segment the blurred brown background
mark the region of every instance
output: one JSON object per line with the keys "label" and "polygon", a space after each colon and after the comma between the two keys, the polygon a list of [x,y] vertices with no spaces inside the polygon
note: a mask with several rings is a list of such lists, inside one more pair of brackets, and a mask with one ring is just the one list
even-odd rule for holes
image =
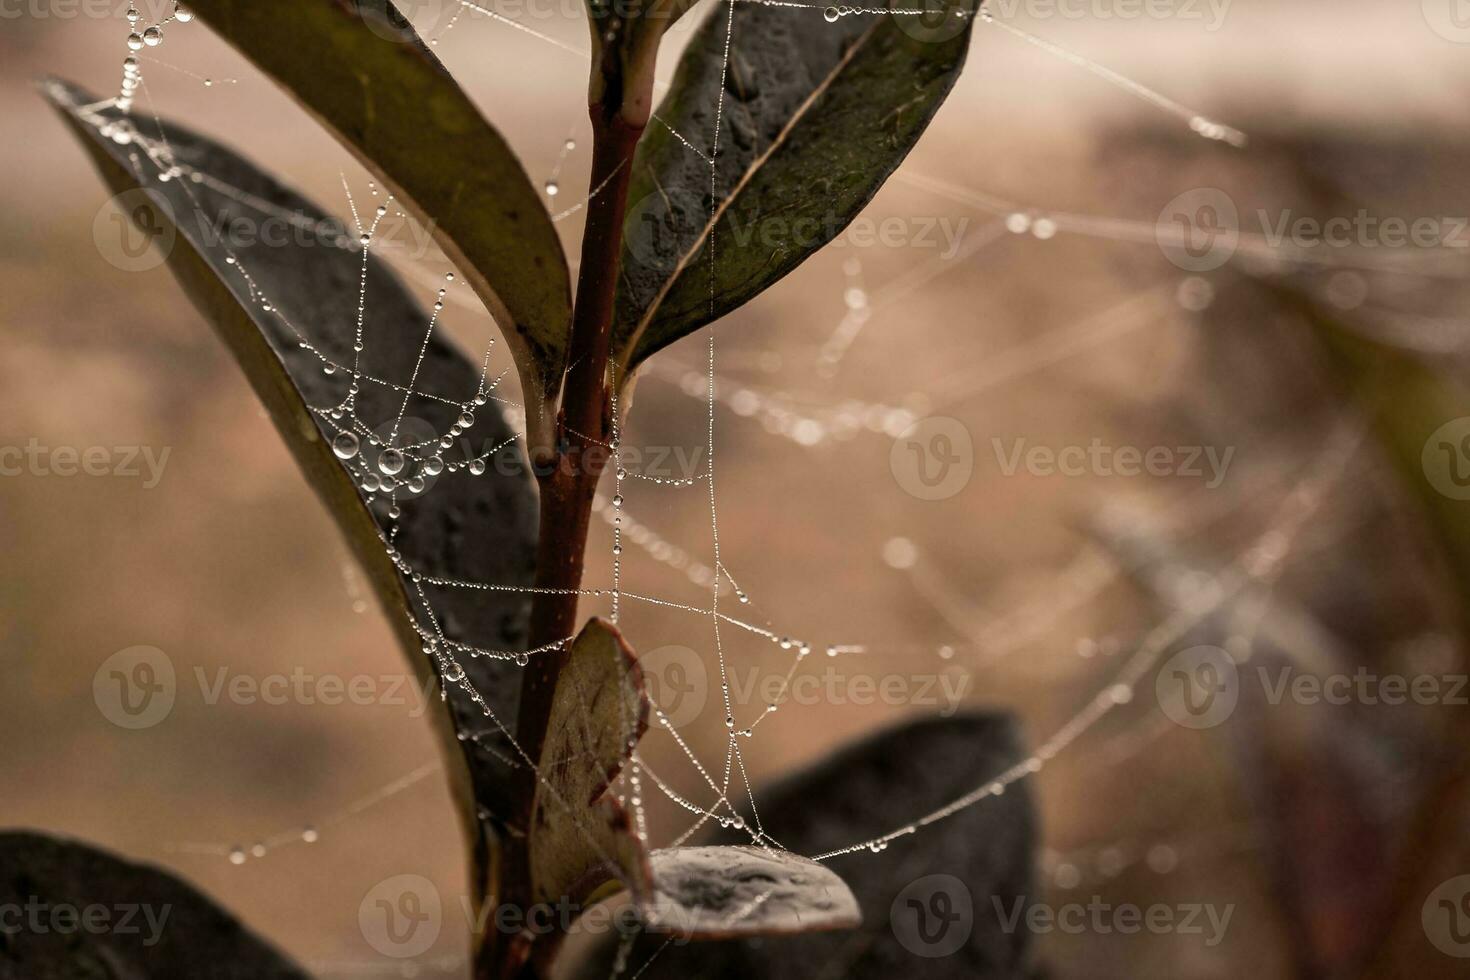
{"label": "blurred brown background", "polygon": [[[1257,209],[1327,218],[1351,198],[1404,218],[1470,214],[1464,151],[1470,47],[1434,30],[1434,3],[1225,1],[1128,16],[1097,0],[1075,17],[1021,2],[1005,17],[1257,137],[1245,150],[1196,138],[1180,120],[995,27],[977,26],[967,72],[922,143],[864,216],[900,219],[901,245],[829,248],[717,330],[722,397],[716,439],[722,557],[753,601],[740,612],[814,644],[866,644],[844,670],[963,681],[965,703],[1013,709],[1036,745],[1087,702],[1162,611],[1087,530],[1101,508],[1125,503],[1208,567],[1252,543],[1340,426],[1344,401],[1322,374],[1311,336],[1233,290],[1228,272],[1191,275],[1168,261],[1151,232],[1170,199],[1198,187],[1226,187],[1247,222]],[[458,832],[440,771],[352,815],[343,811],[435,759],[435,747],[381,614],[235,367],[162,268],[130,274],[108,262],[93,233],[108,197],[83,155],[28,84],[53,72],[105,93],[117,84],[125,24],[34,7],[3,21],[3,98],[12,162],[2,183],[0,445],[168,449],[161,479],[24,474],[0,478],[0,824],[70,833],[179,870],[324,977],[399,971],[366,944],[356,922],[360,898],[392,874],[424,874],[448,897],[465,893]],[[1162,716],[1149,685],[1036,779],[1053,899],[1234,904],[1226,941],[1210,949],[1196,935],[1042,935],[1039,946],[1056,976],[1277,977],[1299,973],[1305,941],[1280,886],[1278,816],[1295,789],[1259,783],[1260,768],[1218,731],[1190,732]],[[1370,439],[1294,542],[1273,602],[1323,628],[1337,657],[1391,667],[1444,660],[1456,616],[1433,547]],[[175,26],[144,66],[153,108],[231,143],[342,215],[340,175],[365,196],[366,174],[282,95],[197,24]],[[568,135],[583,140],[561,165],[553,210],[576,203],[586,179],[583,60],[504,24],[464,15],[436,48],[541,182],[553,173]],[[1340,729],[1352,793],[1293,784],[1305,800],[1347,799],[1346,810],[1284,822],[1310,842],[1359,825],[1391,851],[1422,779],[1438,709],[1409,707]],[[991,440],[1032,445],[1195,446],[1234,451],[1224,478],[1006,474]],[[744,749],[753,776],[770,776],[897,716],[946,705],[816,703],[781,710]],[[972,439],[974,474],[960,494],[930,502],[907,493],[889,464],[895,426],[932,411],[961,420]],[[112,653],[141,644],[163,650],[179,675],[178,701],[164,722],[137,732],[112,725],[93,701],[93,676]],[[628,442],[699,450],[704,404],[680,386],[704,361],[702,336],[663,353],[640,383]],[[213,681],[229,674],[371,676],[390,704],[208,703],[195,671]],[[1462,251],[1430,282],[1365,268],[1332,287],[1409,311],[1436,340],[1455,341],[1453,278],[1468,271]],[[629,483],[628,513],[698,563],[711,560],[704,492]],[[714,667],[705,620],[629,603],[623,622],[639,650],[686,645]],[[700,585],[644,548],[627,548],[624,587],[681,602],[702,602]],[[574,7],[518,4],[504,12],[579,50],[586,40]],[[789,660],[766,642],[725,634],[736,669],[784,675]],[[481,310],[456,304],[445,322],[468,346],[481,350],[495,330]],[[453,915],[424,968],[454,972],[465,945],[465,923]],[[721,750],[724,725],[712,706],[686,729],[704,758]],[[957,258],[913,239],[929,218],[963,230]],[[318,826],[317,843],[276,846],[234,865],[227,851]],[[1326,863],[1303,888],[1354,891],[1360,870]],[[394,254],[427,293],[443,257]],[[993,199],[1020,202],[1031,223],[1018,234],[999,225]],[[685,826],[673,806],[649,811],[661,841]],[[1068,214],[1123,219],[1100,235],[1080,233]],[[865,289],[868,318],[854,333],[845,292]],[[609,580],[606,537],[593,544],[592,586]],[[1283,707],[1338,726],[1353,709]],[[1234,719],[1268,740],[1280,735],[1277,719]],[[678,771],[668,740],[649,742],[649,758]],[[689,21],[662,60],[666,78]],[[560,224],[574,255],[576,216]],[[1358,196],[1321,191],[1331,177]]]}

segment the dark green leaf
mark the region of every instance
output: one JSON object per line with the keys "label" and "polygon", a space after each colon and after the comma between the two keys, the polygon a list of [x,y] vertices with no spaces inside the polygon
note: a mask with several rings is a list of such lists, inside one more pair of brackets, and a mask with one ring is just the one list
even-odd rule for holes
{"label": "dark green leaf", "polygon": [[283,87],[407,203],[463,272],[502,328],[518,362],[534,432],[549,431],[550,418],[538,425],[536,408],[559,387],[570,321],[570,277],[556,232],[538,194],[513,152],[388,0],[293,0],[289,3],[262,3],[257,0],[198,0],[191,6],[219,33]]}
{"label": "dark green leaf", "polygon": [[[953,86],[963,64],[970,36],[972,0],[956,0],[934,16],[853,15],[828,24],[822,11],[734,2],[733,19],[722,4],[700,28],[681,59],[672,88],[639,147],[633,166],[615,330],[618,362],[631,368],[656,351],[743,304],[788,273],[846,227],[908,154]],[[725,57],[727,20],[730,26],[728,70]],[[716,160],[713,189],[708,157]],[[718,154],[712,140],[719,117]],[[711,192],[716,203],[711,237]]]}
{"label": "dark green leaf", "polygon": [[[858,901],[863,921],[858,930],[667,945],[665,936],[641,936],[629,956],[626,973],[651,980],[697,977],[701,980],[804,980],[815,977],[885,980],[915,975],[930,980],[987,980],[1027,976],[1028,933],[1025,929],[1004,930],[997,906],[1009,913],[1035,895],[1032,864],[1037,841],[1036,819],[1025,783],[1020,784],[910,836],[898,838],[878,853],[863,850],[824,862],[840,875]],[[1023,755],[1013,721],[1004,715],[971,714],[909,722],[835,753],[812,768],[756,794],[764,828],[772,838],[797,853],[818,854],[878,837],[949,803],[1019,762]],[[916,932],[916,901],[923,908],[942,900],[959,919],[936,940],[938,920],[929,923],[931,943]],[[606,977],[613,952],[606,943],[580,964],[577,976],[588,979]]]}
{"label": "dark green leaf", "polygon": [[[84,844],[24,831],[0,832],[0,908],[15,910],[0,933],[0,976],[12,980],[136,980],[151,978],[185,980],[305,980],[308,975],[200,891],[161,869],[134,864]],[[71,914],[91,916],[69,926]],[[25,911],[35,907],[38,918]]]}
{"label": "dark green leaf", "polygon": [[[426,682],[436,675],[413,624],[431,622],[416,589],[388,559],[381,535],[390,525],[384,500],[369,503],[330,446],[340,426],[319,409],[341,404],[350,386],[363,251],[314,205],[219,145],[175,125],[133,121],[113,109],[91,107],[94,97],[63,82],[49,82],[44,92],[79,136],[107,182],[135,221],[162,234],[172,271],[240,364],[309,481],[331,512],[374,587],[416,673]],[[404,497],[395,546],[407,563],[427,576],[518,586],[530,584],[534,565],[536,500],[513,442],[479,476],[445,471],[423,495]],[[356,400],[360,419],[389,423],[397,417],[430,319],[385,265],[369,253],[366,265],[363,373],[366,379]],[[478,804],[487,832],[504,812],[513,751],[500,731],[458,687],[449,687],[453,727],[439,726],[468,762],[472,788],[457,784],[472,827]],[[452,640],[495,649],[524,649],[528,604],[521,593],[458,590],[424,585],[444,634]],[[480,370],[436,331],[428,343],[400,436],[445,432],[480,385]],[[514,731],[518,670],[504,659],[459,657],[469,678],[508,730]],[[514,436],[492,403],[477,408],[477,422],[446,459],[507,444]],[[260,230],[269,218],[290,220],[297,233],[274,245],[263,236],[246,245],[233,228]],[[168,149],[181,176],[164,182],[139,140]],[[103,128],[135,124],[137,134],[126,146],[103,134]],[[364,466],[377,455],[365,438],[353,465]],[[345,367],[325,375],[323,358]]]}

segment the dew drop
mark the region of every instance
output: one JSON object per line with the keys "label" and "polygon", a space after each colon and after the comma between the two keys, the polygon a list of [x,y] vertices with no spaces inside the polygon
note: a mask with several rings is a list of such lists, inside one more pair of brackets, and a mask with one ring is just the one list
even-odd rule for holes
{"label": "dew drop", "polygon": [[459,425],[463,428],[470,428],[474,423],[475,419],[473,414],[468,411],[463,411],[458,418]]}
{"label": "dew drop", "polygon": [[437,456],[433,456],[424,461],[422,468],[422,473],[428,476],[436,476],[443,472],[444,468],[444,463],[441,457]]}
{"label": "dew drop", "polygon": [[824,11],[824,19],[829,23],[834,23],[840,18],[840,10],[835,6],[827,6]]}
{"label": "dew drop", "polygon": [[545,185],[545,191],[548,196],[556,196],[559,192],[559,185],[554,181],[547,181]]}
{"label": "dew drop", "polygon": [[182,23],[187,23],[192,21],[194,16],[193,12],[182,4],[176,4],[174,14],[175,19]]}
{"label": "dew drop", "polygon": [[485,472],[486,466],[484,459],[475,458],[469,461],[467,468],[471,474],[477,476],[481,475]]}
{"label": "dew drop", "polygon": [[139,34],[135,32],[129,35],[127,39],[127,46],[134,51],[142,49],[144,45],[143,37]]}
{"label": "dew drop", "polygon": [[391,448],[387,448],[380,453],[377,463],[379,470],[390,477],[398,474],[403,470],[405,463],[404,455],[398,450]]}
{"label": "dew drop", "polygon": [[456,662],[450,662],[444,670],[443,675],[445,682],[450,683],[457,683],[463,679],[465,675],[462,667]]}
{"label": "dew drop", "polygon": [[239,865],[244,863],[247,856],[243,847],[237,845],[232,847],[229,853],[229,859],[232,864]]}
{"label": "dew drop", "polygon": [[315,843],[319,838],[318,830],[311,826],[307,826],[302,831],[301,837],[304,843]]}
{"label": "dew drop", "polygon": [[360,446],[359,438],[353,432],[344,431],[337,434],[333,441],[332,447],[335,455],[340,459],[346,460],[354,457],[358,453]]}
{"label": "dew drop", "polygon": [[426,488],[426,482],[424,478],[416,475],[407,482],[407,486],[410,492],[417,494],[423,492]]}
{"label": "dew drop", "polygon": [[155,47],[162,43],[163,37],[161,29],[155,25],[146,29],[143,34],[143,40],[146,45],[151,47]]}

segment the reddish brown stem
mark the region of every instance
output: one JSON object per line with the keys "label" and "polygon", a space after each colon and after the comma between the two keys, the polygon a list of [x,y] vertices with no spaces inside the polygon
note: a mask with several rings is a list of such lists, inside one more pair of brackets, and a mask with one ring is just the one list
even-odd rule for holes
{"label": "reddish brown stem", "polygon": [[[536,576],[529,639],[532,649],[574,636],[591,511],[596,487],[610,457],[610,391],[608,379],[613,314],[632,157],[643,128],[621,118],[615,100],[592,107],[593,164],[566,373],[553,458],[534,460],[540,491],[540,525]],[[533,657],[523,675],[516,731],[517,741],[528,758],[539,761],[549,720],[556,683],[568,657],[566,648]],[[504,842],[497,903],[528,909],[533,901],[527,839],[536,787],[535,771],[522,765],[515,789],[513,835]],[[476,977],[499,980],[536,975],[527,940],[490,933],[484,936],[477,960]],[[544,937],[542,943],[561,938]]]}

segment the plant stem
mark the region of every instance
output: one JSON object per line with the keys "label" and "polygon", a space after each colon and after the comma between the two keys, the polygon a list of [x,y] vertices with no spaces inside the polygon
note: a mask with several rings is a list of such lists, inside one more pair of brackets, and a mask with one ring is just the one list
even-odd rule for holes
{"label": "plant stem", "polygon": [[[608,378],[613,314],[632,157],[643,128],[630,123],[619,113],[620,98],[592,105],[593,165],[566,372],[553,457],[534,460],[540,492],[540,531],[529,643],[535,649],[575,635],[577,613],[592,506],[597,485],[611,455],[610,387]],[[568,647],[533,656],[523,675],[515,738],[528,758],[540,761],[557,680],[569,657]],[[537,779],[529,765],[518,769],[511,836],[503,842],[503,863],[496,903],[528,909],[533,901],[527,844]],[[535,974],[526,941],[488,931],[477,959],[477,977],[502,979]],[[607,91],[619,95],[620,86]]]}

